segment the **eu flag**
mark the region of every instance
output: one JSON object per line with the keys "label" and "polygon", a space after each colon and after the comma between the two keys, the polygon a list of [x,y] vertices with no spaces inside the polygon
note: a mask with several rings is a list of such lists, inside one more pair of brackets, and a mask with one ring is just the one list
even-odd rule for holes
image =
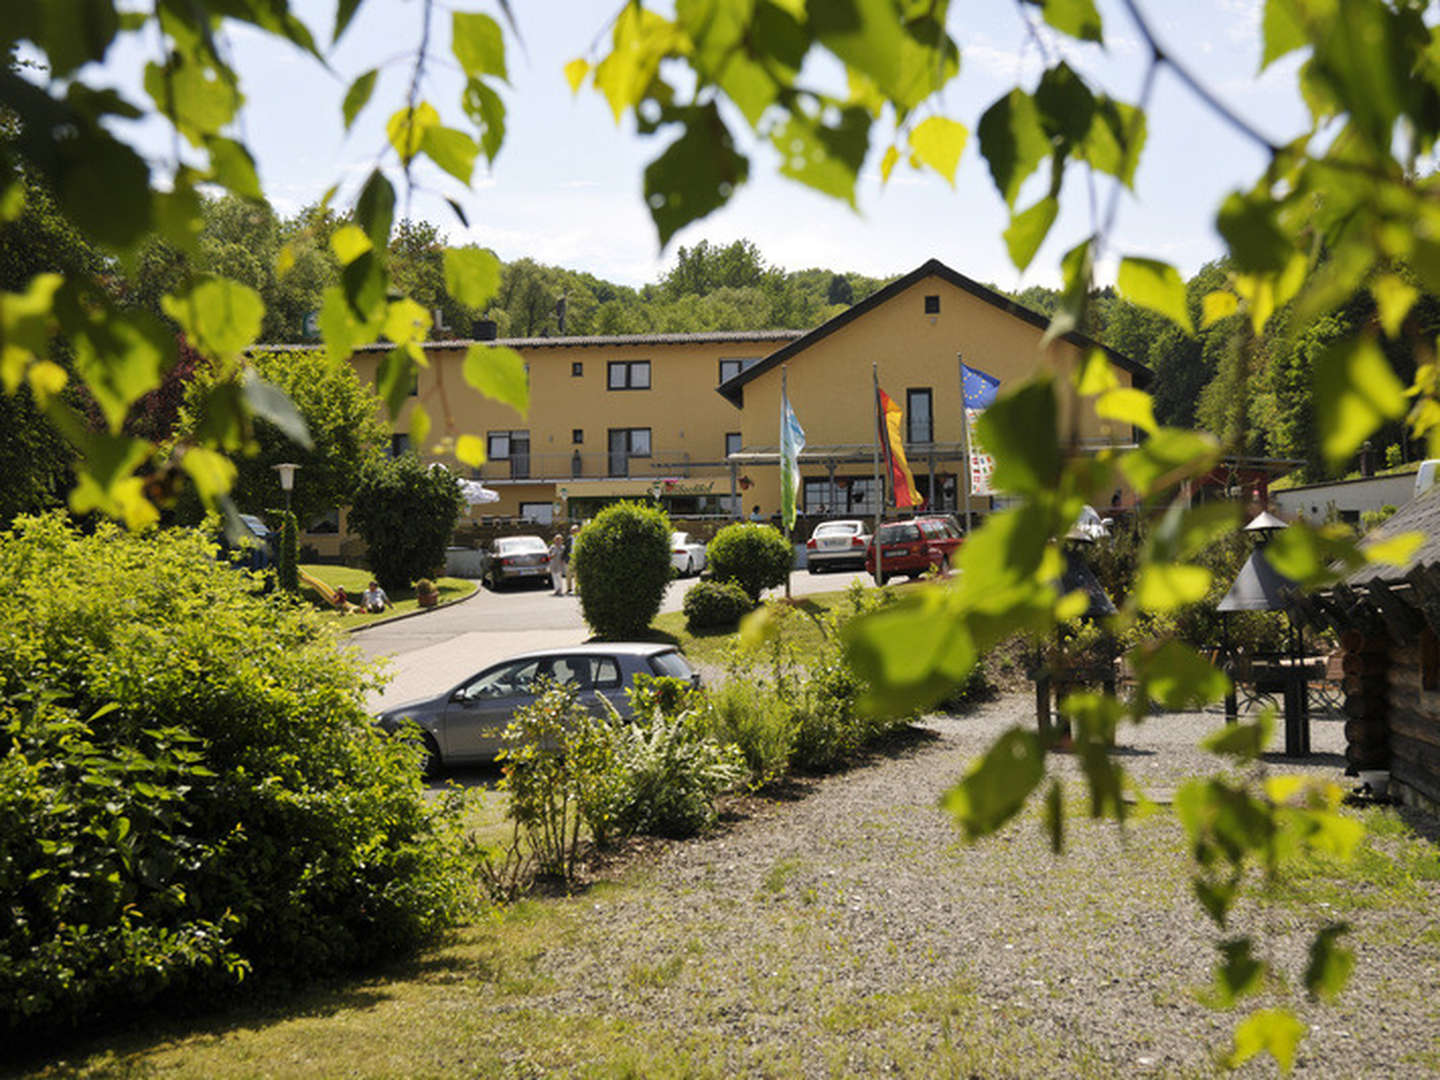
{"label": "eu flag", "polygon": [[965,406],[970,409],[987,409],[994,401],[997,395],[1000,382],[998,378],[962,363],[962,388]]}

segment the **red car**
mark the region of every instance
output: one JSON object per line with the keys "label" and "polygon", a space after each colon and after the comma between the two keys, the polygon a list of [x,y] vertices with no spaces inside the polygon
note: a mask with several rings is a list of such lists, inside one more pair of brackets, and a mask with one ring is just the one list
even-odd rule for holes
{"label": "red car", "polygon": [[[954,552],[963,542],[963,534],[955,520],[947,517],[920,517],[882,523],[866,554],[866,569],[880,586],[892,577],[903,574],[913,579],[929,571],[945,571],[951,566]],[[880,553],[880,568],[877,573],[876,560],[877,548]]]}

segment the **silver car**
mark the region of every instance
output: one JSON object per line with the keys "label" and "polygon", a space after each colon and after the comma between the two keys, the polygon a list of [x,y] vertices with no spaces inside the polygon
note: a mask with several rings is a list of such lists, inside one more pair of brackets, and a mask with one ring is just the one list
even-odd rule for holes
{"label": "silver car", "polygon": [[866,522],[856,519],[821,521],[806,544],[807,567],[810,573],[815,574],[834,567],[849,566],[858,569],[864,569],[870,537]]}
{"label": "silver car", "polygon": [[548,546],[543,539],[533,536],[513,536],[495,539],[487,551],[483,581],[495,592],[508,583],[524,581],[550,583]]}
{"label": "silver car", "polygon": [[455,764],[491,761],[503,746],[503,733],[517,710],[534,703],[543,683],[571,686],[580,702],[597,715],[603,711],[602,695],[623,715],[628,715],[627,691],[638,674],[675,677],[699,686],[699,677],[675,646],[655,643],[597,643],[521,654],[489,667],[442,694],[397,705],[379,714],[378,723],[387,730],[396,730],[406,718],[419,725],[428,752],[427,773]]}

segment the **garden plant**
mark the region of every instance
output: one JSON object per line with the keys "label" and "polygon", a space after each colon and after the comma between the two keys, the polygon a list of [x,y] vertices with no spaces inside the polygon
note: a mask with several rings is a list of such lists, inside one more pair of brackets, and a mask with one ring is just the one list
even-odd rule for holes
{"label": "garden plant", "polygon": [[582,614],[597,636],[608,641],[643,637],[658,610],[672,576],[669,539],[671,528],[667,515],[658,507],[623,501],[603,510],[577,534],[573,557]]}

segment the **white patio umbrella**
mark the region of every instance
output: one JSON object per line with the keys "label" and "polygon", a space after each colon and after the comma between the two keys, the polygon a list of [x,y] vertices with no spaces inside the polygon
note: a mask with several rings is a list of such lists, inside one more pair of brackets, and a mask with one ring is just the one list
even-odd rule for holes
{"label": "white patio umbrella", "polygon": [[484,486],[480,481],[459,478],[458,482],[463,497],[470,506],[499,502],[501,497],[499,493]]}

